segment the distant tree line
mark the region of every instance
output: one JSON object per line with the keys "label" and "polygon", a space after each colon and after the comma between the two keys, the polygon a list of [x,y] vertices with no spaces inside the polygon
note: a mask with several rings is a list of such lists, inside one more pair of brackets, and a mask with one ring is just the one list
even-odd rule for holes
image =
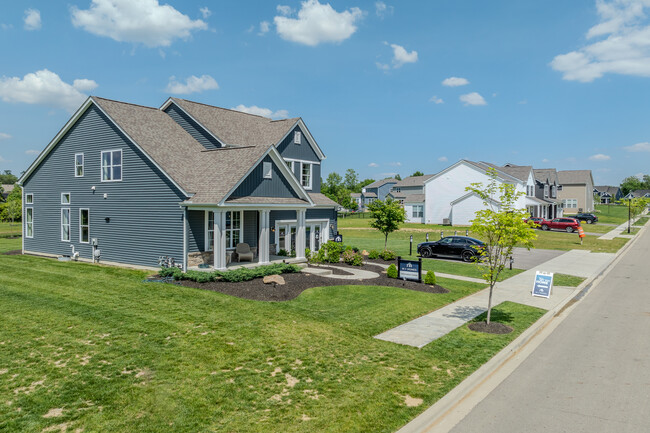
{"label": "distant tree line", "polygon": [[21,220],[22,214],[22,189],[16,184],[5,200],[3,197],[4,190],[1,185],[13,185],[19,180],[16,176],[12,174],[10,170],[5,170],[0,176],[0,221],[8,221],[12,223]]}
{"label": "distant tree line", "polygon": [[622,192],[625,197],[629,192],[640,189],[646,189],[650,190],[650,175],[647,174],[640,177],[638,176],[633,176],[627,177],[621,182],[620,187]]}

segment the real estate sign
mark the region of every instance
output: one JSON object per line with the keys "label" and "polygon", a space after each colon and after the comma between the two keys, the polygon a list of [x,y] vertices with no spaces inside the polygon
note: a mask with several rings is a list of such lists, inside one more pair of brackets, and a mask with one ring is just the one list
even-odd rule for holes
{"label": "real estate sign", "polygon": [[421,273],[422,267],[421,258],[417,261],[411,260],[402,260],[401,257],[398,257],[398,279],[412,280],[416,281],[421,282]]}
{"label": "real estate sign", "polygon": [[534,285],[532,291],[532,295],[536,296],[549,298],[550,296],[553,280],[553,273],[548,273],[537,271],[535,277]]}

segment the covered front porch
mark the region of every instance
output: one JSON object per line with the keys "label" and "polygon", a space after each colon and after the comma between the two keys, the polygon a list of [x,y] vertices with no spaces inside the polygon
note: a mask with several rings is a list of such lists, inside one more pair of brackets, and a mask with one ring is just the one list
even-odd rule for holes
{"label": "covered front porch", "polygon": [[[309,209],[305,207],[273,207],[253,209],[249,207],[214,207],[200,209],[191,208],[186,211],[185,236],[185,269],[225,270],[242,266],[246,267],[263,265],[271,263],[297,263],[306,261],[306,250],[313,252],[317,251],[321,244],[329,240],[334,227],[332,221],[333,212],[329,210]],[[247,253],[239,255],[236,250],[238,245]]]}
{"label": "covered front porch", "polygon": [[551,220],[550,219],[561,217],[563,213],[563,209],[556,201],[552,200],[542,199],[534,197],[526,197],[526,208],[531,217],[538,217]]}

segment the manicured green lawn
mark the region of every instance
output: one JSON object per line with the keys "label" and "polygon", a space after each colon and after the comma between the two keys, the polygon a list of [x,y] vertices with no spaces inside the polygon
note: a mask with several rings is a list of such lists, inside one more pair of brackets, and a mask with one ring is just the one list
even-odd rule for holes
{"label": "manicured green lawn", "polygon": [[494,318],[516,329],[508,335],[476,334],[463,326],[421,350],[377,340],[371,337],[480,289],[484,285],[438,279],[452,291],[447,294],[431,294],[394,288],[366,286],[337,286],[310,289],[293,301],[273,303],[244,300],[222,294],[166,284],[143,283],[144,272],[25,256],[0,256],[0,432],[38,432],[57,426],[59,431],[176,432],[219,431],[265,432],[327,431],[344,432],[394,431],[428,407],[498,352],[545,312],[541,310],[509,303],[495,307]]}
{"label": "manicured green lawn", "polygon": [[0,222],[0,238],[10,236],[20,236],[22,227],[20,221],[12,224],[8,222]]}
{"label": "manicured green lawn", "polygon": [[12,238],[0,237],[0,253],[8,251],[20,250],[22,246],[22,242],[21,238]]}
{"label": "manicured green lawn", "polygon": [[630,239],[616,238],[612,240],[601,240],[596,236],[587,235],[583,240],[582,246],[579,237],[577,233],[569,233],[557,231],[539,231],[537,240],[534,242],[535,248],[543,249],[566,250],[578,249],[585,250],[589,250],[593,252],[607,252],[612,253],[618,251]]}
{"label": "manicured green lawn", "polygon": [[613,205],[595,204],[595,210],[596,210],[595,214],[598,218],[598,223],[605,223],[622,224],[628,220],[628,207],[623,205]]}
{"label": "manicured green lawn", "polygon": [[553,275],[553,284],[557,286],[576,287],[580,285],[586,278],[563,274],[558,273]]}

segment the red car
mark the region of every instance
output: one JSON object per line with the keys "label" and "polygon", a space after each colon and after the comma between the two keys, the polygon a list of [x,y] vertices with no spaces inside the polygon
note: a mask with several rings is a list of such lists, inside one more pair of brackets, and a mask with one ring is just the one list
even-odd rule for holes
{"label": "red car", "polygon": [[555,218],[551,220],[543,221],[541,225],[542,230],[551,230],[549,229],[565,230],[569,233],[576,231],[580,225],[579,221],[574,218],[563,218]]}
{"label": "red car", "polygon": [[546,221],[544,218],[538,217],[530,217],[526,219],[525,218],[524,222],[531,222],[533,223],[533,227],[537,227],[538,228]]}

